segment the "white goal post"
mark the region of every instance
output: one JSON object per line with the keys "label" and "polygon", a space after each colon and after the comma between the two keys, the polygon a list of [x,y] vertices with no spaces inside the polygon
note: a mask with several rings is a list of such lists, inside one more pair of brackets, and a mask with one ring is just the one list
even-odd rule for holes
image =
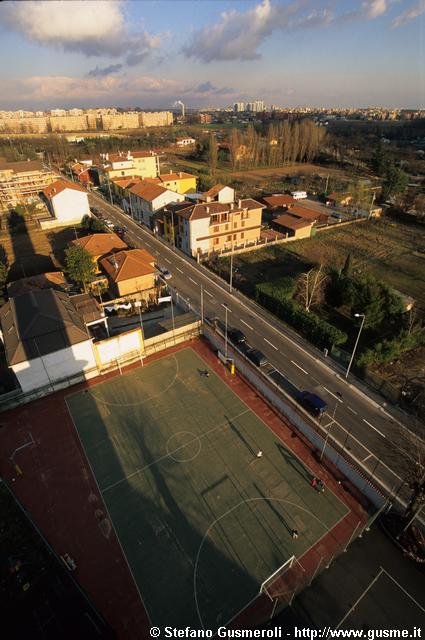
{"label": "white goal post", "polygon": [[268,588],[282,575],[293,566],[294,562],[296,562],[296,558],[294,554],[286,561],[273,573],[261,584],[260,590],[260,594],[266,594],[271,600],[275,599],[269,594]]}

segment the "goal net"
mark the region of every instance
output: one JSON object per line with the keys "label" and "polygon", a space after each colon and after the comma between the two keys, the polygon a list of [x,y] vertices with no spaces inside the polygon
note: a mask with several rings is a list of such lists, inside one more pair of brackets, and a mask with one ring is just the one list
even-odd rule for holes
{"label": "goal net", "polygon": [[276,591],[279,591],[280,578],[293,566],[296,561],[296,556],[292,556],[284,563],[261,584],[260,590],[260,594],[264,594],[268,596],[272,601],[276,596]]}

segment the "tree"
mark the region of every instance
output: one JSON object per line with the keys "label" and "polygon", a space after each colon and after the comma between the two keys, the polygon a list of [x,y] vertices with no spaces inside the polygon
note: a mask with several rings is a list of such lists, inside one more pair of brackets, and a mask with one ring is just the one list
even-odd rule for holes
{"label": "tree", "polygon": [[396,439],[402,444],[398,449],[401,453],[400,460],[402,464],[404,478],[410,492],[410,496],[408,502],[404,515],[405,520],[408,522],[414,518],[425,505],[425,444],[421,437],[412,431],[406,429],[399,433],[400,437]]}
{"label": "tree", "polygon": [[381,141],[375,148],[372,155],[371,162],[371,166],[373,171],[379,176],[384,176],[388,165],[388,160],[387,153]]}
{"label": "tree", "polygon": [[300,275],[298,279],[298,289],[296,297],[302,304],[306,312],[309,312],[312,306],[319,304],[323,298],[328,276],[324,274],[322,265],[320,265],[318,269],[312,269],[305,273]]}
{"label": "tree", "polygon": [[408,175],[400,168],[391,163],[387,167],[382,190],[382,199],[385,200],[398,194],[403,193],[406,189],[408,182]]}
{"label": "tree", "polygon": [[352,270],[352,254],[348,252],[344,266],[342,270],[341,275],[346,278],[351,276]]}
{"label": "tree", "polygon": [[66,271],[72,280],[81,286],[86,293],[88,283],[92,280],[96,272],[96,266],[91,255],[84,248],[79,245],[75,245],[65,250],[65,255]]}
{"label": "tree", "polygon": [[239,158],[239,153],[240,141],[239,132],[237,128],[232,128],[231,131],[229,146],[230,157],[233,171],[235,169]]}
{"label": "tree", "polygon": [[100,233],[108,231],[105,225],[101,220],[97,218],[87,214],[82,219],[81,223],[82,227],[88,230],[93,233]]}
{"label": "tree", "polygon": [[218,147],[215,135],[211,132],[209,143],[208,159],[210,176],[215,179],[216,174],[218,154]]}

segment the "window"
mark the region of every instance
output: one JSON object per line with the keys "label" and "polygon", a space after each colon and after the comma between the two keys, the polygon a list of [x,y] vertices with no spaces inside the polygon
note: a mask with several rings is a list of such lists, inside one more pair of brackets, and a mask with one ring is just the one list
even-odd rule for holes
{"label": "window", "polygon": [[214,245],[218,245],[219,243],[219,238],[214,238],[213,243]]}
{"label": "window", "polygon": [[242,221],[241,224],[242,227],[246,226],[245,225],[245,221]]}
{"label": "window", "polygon": [[227,223],[225,226],[225,230],[228,231],[229,226]]}
{"label": "window", "polygon": [[234,234],[233,236],[233,240],[236,240],[237,238],[237,234]]}
{"label": "window", "polygon": [[237,222],[234,222],[233,228],[236,229],[237,227]]}
{"label": "window", "polygon": [[226,241],[230,242],[232,240],[232,236],[230,235],[229,234],[226,238]]}
{"label": "window", "polygon": [[215,233],[219,231],[219,227],[217,226],[216,225],[213,229],[214,234]]}
{"label": "window", "polygon": [[244,239],[244,234],[242,231],[241,235],[241,239]]}

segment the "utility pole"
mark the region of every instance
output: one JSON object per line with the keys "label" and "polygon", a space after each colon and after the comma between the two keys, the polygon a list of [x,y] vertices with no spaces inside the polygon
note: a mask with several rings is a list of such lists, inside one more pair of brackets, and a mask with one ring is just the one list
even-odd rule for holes
{"label": "utility pole", "polygon": [[201,283],[201,326],[203,326],[204,322],[204,297],[203,286]]}
{"label": "utility pole", "polygon": [[231,208],[230,212],[231,222],[231,246],[230,267],[230,273],[229,288],[229,292],[232,293],[233,275],[233,251],[234,247],[233,232],[233,211]]}
{"label": "utility pole", "polygon": [[227,329],[228,325],[227,324],[228,308],[226,304],[225,309],[225,356],[227,359],[228,349],[228,342],[227,333],[228,333]]}
{"label": "utility pole", "polygon": [[365,320],[365,314],[360,314],[356,313],[354,317],[362,317],[362,321],[353,350],[345,376],[347,379],[352,364],[357,347],[359,340],[363,327]]}
{"label": "utility pole", "polygon": [[328,173],[326,181],[325,194],[326,196],[328,192],[328,188],[330,175]]}

